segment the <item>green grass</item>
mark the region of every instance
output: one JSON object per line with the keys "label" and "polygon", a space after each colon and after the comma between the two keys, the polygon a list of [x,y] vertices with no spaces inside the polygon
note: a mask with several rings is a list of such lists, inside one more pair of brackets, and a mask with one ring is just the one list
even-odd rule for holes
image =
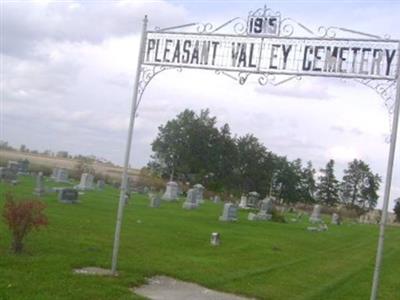
{"label": "green grass", "polygon": [[[125,210],[118,269],[121,275],[117,278],[84,276],[73,274],[72,269],[88,266],[110,267],[118,194],[116,189],[108,187],[102,192],[92,191],[80,196],[81,203],[76,205],[58,203],[55,193],[43,197],[50,223],[48,228],[29,234],[24,254],[15,256],[9,252],[10,237],[3,222],[0,223],[0,299],[141,299],[128,289],[144,282],[146,277],[163,274],[184,280],[198,283],[213,289],[264,299],[318,300],[369,299],[370,287],[374,262],[378,230],[377,226],[344,224],[338,227],[330,226],[329,231],[321,233],[306,232],[307,223],[291,223],[253,222],[247,221],[247,213],[241,210],[238,223],[225,223],[217,221],[222,209],[222,204],[205,203],[198,210],[186,211],[181,208],[181,203],[163,203],[159,209],[148,208],[148,198],[135,195]],[[380,300],[400,300],[400,228],[387,228],[384,262],[381,281]],[[12,191],[19,196],[32,197],[34,178],[24,177],[16,187],[0,183],[0,206],[3,207],[5,191]],[[213,248],[209,243],[210,234],[215,231],[221,232],[221,246]]]}

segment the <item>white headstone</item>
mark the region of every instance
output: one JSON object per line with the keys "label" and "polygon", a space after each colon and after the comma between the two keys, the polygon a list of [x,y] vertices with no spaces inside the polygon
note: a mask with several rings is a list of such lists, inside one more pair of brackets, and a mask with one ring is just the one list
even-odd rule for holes
{"label": "white headstone", "polygon": [[205,188],[200,184],[196,184],[193,186],[194,192],[195,190],[195,195],[197,203],[201,204],[204,203],[203,194]]}
{"label": "white headstone", "polygon": [[232,203],[225,203],[224,205],[223,214],[219,218],[220,221],[237,221],[237,207]]}
{"label": "white headstone", "polygon": [[178,199],[178,190],[179,192],[178,184],[175,182],[171,181],[169,182],[168,182],[166,186],[166,190],[162,197],[162,200],[169,201],[173,201]]}
{"label": "white headstone", "polygon": [[242,195],[240,200],[239,207],[242,208],[247,208],[247,197],[244,195]]}
{"label": "white headstone", "polygon": [[262,201],[261,202],[260,211],[257,213],[249,213],[248,218],[248,220],[252,221],[261,220],[271,220],[272,216],[271,211],[272,213],[272,199],[267,198]]}
{"label": "white headstone", "polygon": [[341,223],[341,219],[339,215],[340,214],[334,213],[332,215],[331,224],[338,225],[342,224]]}
{"label": "white headstone", "polygon": [[63,168],[54,168],[52,173],[51,178],[56,182],[69,182],[68,175],[68,170],[67,170]]}
{"label": "white headstone", "polygon": [[221,201],[220,197],[217,195],[216,194],[213,198],[213,202],[216,203],[220,203]]}
{"label": "white headstone", "polygon": [[182,207],[185,209],[195,209],[197,208],[199,203],[198,202],[196,195],[196,190],[194,189],[189,189],[187,193],[187,197]]}
{"label": "white headstone", "polygon": [[79,185],[76,187],[80,190],[89,190],[93,189],[93,179],[94,179],[93,175],[92,175],[88,173],[84,173],[81,175],[81,179]]}
{"label": "white headstone", "polygon": [[96,182],[96,185],[97,189],[101,190],[103,189],[105,184],[104,180],[100,179]]}
{"label": "white headstone", "polygon": [[35,186],[34,194],[40,197],[44,195],[45,191],[44,186],[43,173],[41,172],[39,172],[36,177],[36,188]]}
{"label": "white headstone", "polygon": [[211,245],[215,246],[219,246],[220,244],[220,234],[218,232],[214,232],[211,234],[211,238],[210,241]]}
{"label": "white headstone", "polygon": [[149,194],[150,202],[150,207],[155,208],[161,207],[160,206],[161,202],[161,199],[159,195],[157,194],[151,193]]}
{"label": "white headstone", "polygon": [[310,222],[313,223],[318,223],[322,222],[321,215],[321,206],[317,204],[317,205],[314,206],[313,211],[309,219]]}

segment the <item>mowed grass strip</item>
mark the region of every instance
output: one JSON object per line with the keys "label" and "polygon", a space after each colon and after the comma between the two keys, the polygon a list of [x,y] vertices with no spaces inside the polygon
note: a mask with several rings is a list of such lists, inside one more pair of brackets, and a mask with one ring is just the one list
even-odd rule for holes
{"label": "mowed grass strip", "polygon": [[[118,190],[108,186],[102,191],[90,191],[80,196],[81,204],[73,205],[59,203],[55,194],[47,194],[42,200],[48,205],[46,210],[50,223],[47,228],[28,236],[24,254],[16,256],[9,252],[10,236],[4,224],[0,223],[0,299],[143,299],[128,290],[144,282],[146,277],[162,274],[188,281],[195,282],[213,289],[264,299],[284,300],[289,299],[299,300],[368,299],[374,263],[378,230],[377,226],[351,224],[347,223],[341,226],[330,226],[328,232],[318,233],[306,231],[307,220],[297,223],[249,222],[246,211],[239,211],[239,222],[227,223],[217,221],[222,211],[222,204],[215,204],[208,201],[197,210],[187,211],[182,209],[182,203],[163,203],[160,208],[150,208],[147,197],[136,194],[125,208],[118,268],[120,272],[119,278],[85,276],[73,274],[73,269],[88,266],[110,267],[118,194]],[[400,300],[400,228],[387,228],[384,264],[381,283],[380,300]],[[3,208],[5,191],[11,191],[19,197],[33,197],[34,177],[21,177],[21,183],[15,187],[1,182],[0,204]],[[221,246],[212,248],[209,243],[210,234],[215,231],[221,232]],[[48,180],[46,186],[61,186]]]}

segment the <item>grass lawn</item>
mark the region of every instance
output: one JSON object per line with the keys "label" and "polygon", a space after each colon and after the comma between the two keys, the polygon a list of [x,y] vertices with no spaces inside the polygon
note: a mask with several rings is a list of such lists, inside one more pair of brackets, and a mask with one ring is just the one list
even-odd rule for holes
{"label": "grass lawn", "polygon": [[[378,231],[378,226],[345,224],[341,226],[330,226],[327,232],[318,233],[306,231],[307,223],[293,223],[251,222],[247,220],[247,212],[240,210],[238,223],[224,223],[217,220],[222,211],[222,204],[214,204],[207,201],[198,210],[186,211],[181,208],[182,203],[163,203],[160,208],[148,208],[148,199],[144,196],[135,195],[125,210],[118,267],[120,274],[119,278],[95,277],[73,274],[72,269],[81,267],[94,266],[110,268],[118,195],[117,189],[107,186],[104,191],[90,191],[79,197],[82,203],[75,205],[58,203],[56,194],[50,194],[43,197],[50,223],[48,227],[28,235],[24,254],[16,256],[9,252],[10,237],[4,222],[0,222],[0,299],[141,299],[128,289],[144,282],[146,277],[163,274],[187,281],[195,282],[210,288],[262,299],[285,300],[344,300],[369,299],[370,288],[375,256]],[[382,300],[400,300],[400,228],[389,228],[387,230],[380,294]],[[33,197],[34,177],[21,177],[21,183],[15,187],[0,182],[0,208],[4,203],[4,192],[12,191],[19,196]],[[209,243],[210,234],[215,231],[221,232],[221,246],[213,248]],[[46,186],[55,186],[50,182],[46,182]]]}

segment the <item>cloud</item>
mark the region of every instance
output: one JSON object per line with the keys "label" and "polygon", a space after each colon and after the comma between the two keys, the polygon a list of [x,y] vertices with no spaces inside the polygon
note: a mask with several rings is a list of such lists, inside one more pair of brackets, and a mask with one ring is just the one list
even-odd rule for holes
{"label": "cloud", "polygon": [[[102,43],[106,38],[130,35],[140,32],[143,17],[147,14],[161,26],[168,24],[173,20],[178,24],[184,22],[186,12],[182,6],[163,1],[73,1],[62,2],[56,1],[48,1],[43,3],[32,1],[20,1],[16,2],[8,1],[2,4],[3,14],[3,24],[2,33],[4,42],[1,50],[8,55],[21,57],[34,56],[32,50],[44,41]],[[151,22],[148,26],[154,26]]]}
{"label": "cloud", "polygon": [[[34,149],[66,150],[71,153],[92,154],[121,163],[124,153],[131,101],[141,22],[144,14],[149,14],[150,28],[169,26],[201,20],[222,24],[231,17],[241,15],[248,10],[248,3],[223,4],[181,2],[124,1],[102,2],[77,1],[38,3],[22,1],[3,3],[3,42],[1,47],[4,76],[4,82],[1,92],[1,137],[14,145],[25,144]],[[388,147],[384,138],[389,132],[389,118],[383,102],[375,92],[350,80],[303,78],[276,87],[269,85],[259,87],[256,76],[250,76],[249,81],[243,86],[225,76],[206,71],[182,70],[167,70],[156,76],[146,90],[136,119],[131,164],[136,167],[145,166],[151,153],[151,142],[157,134],[157,128],[186,108],[197,111],[207,107],[218,119],[218,125],[229,123],[233,134],[242,135],[252,132],[272,151],[280,155],[287,155],[290,160],[299,157],[304,161],[312,160],[317,169],[324,166],[329,158],[336,158],[338,175],[355,156],[368,162],[375,173],[385,174]],[[349,3],[347,11],[332,4],[314,3],[310,4],[282,3],[282,13],[296,18],[312,28],[317,28],[319,24],[344,26],[368,32],[390,30],[400,26],[398,17],[385,6],[370,5],[367,16],[358,11],[357,25]],[[395,173],[393,195],[399,197],[400,175]],[[372,15],[385,15],[385,20],[376,24],[371,24]],[[399,170],[397,153],[397,164],[394,170]]]}

